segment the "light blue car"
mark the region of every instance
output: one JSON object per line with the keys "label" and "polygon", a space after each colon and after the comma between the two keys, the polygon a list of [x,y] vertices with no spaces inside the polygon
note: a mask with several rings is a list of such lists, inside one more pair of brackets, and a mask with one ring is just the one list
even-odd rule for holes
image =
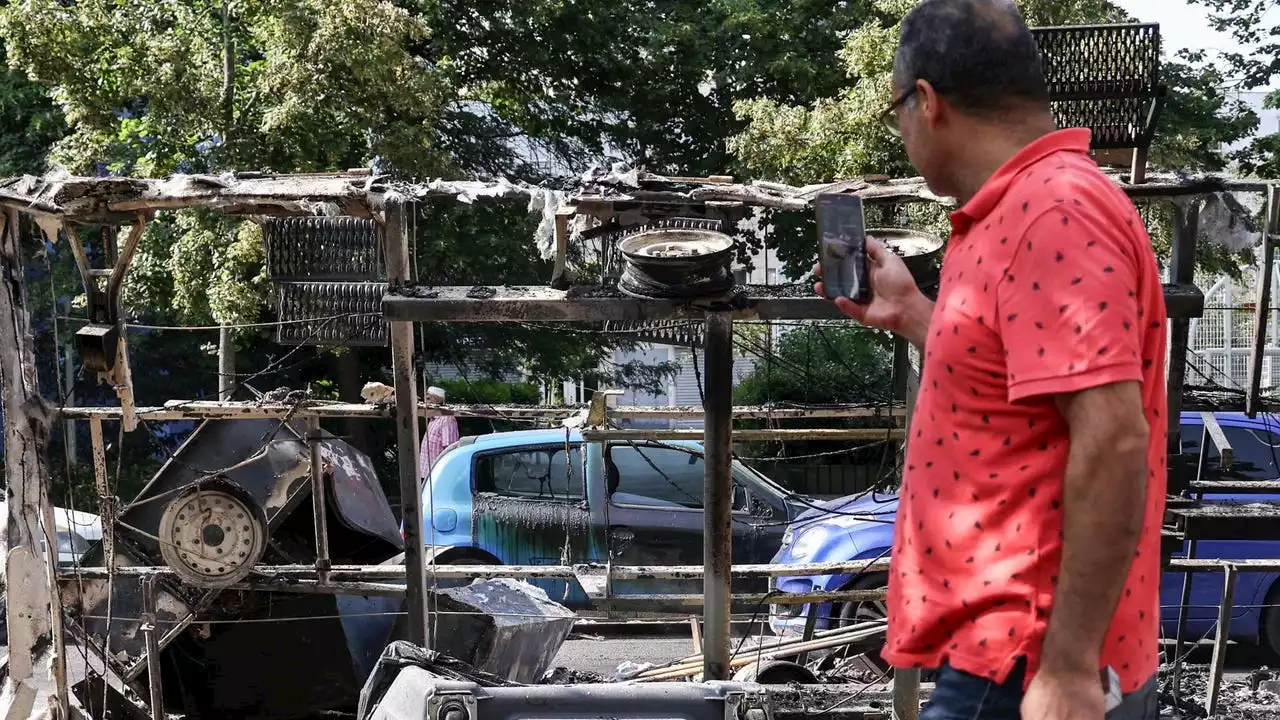
{"label": "light blue car", "polygon": [[[825,503],[825,510],[808,510],[787,528],[773,562],[780,564],[831,562],[886,558],[892,544],[897,498],[891,494],[874,494]],[[1216,449],[1210,444],[1207,464],[1214,480],[1280,480],[1280,420],[1266,416],[1250,419],[1239,413],[1215,414],[1233,450],[1234,462],[1229,469],[1221,470]],[[1280,658],[1280,573],[1256,572],[1238,575],[1230,633],[1235,642],[1257,643]],[[1214,628],[1224,585],[1220,573],[1196,573],[1193,581],[1186,638],[1193,641],[1209,635]],[[778,577],[775,588],[784,593],[883,588],[888,579],[884,573],[845,575]],[[1197,543],[1196,559],[1272,559],[1280,557],[1280,541],[1204,540]],[[830,603],[816,605],[818,630],[886,617],[884,602]],[[1176,636],[1184,573],[1165,573],[1161,587],[1162,631],[1168,639]],[[800,633],[813,606],[774,605],[770,615],[771,627],[779,634]],[[1194,459],[1199,455],[1204,426],[1199,413],[1184,413],[1181,418],[1182,453]],[[1280,499],[1280,495],[1254,494],[1207,494],[1206,499],[1255,501]],[[1187,543],[1173,557],[1186,557]]]}
{"label": "light blue car", "polygon": [[[583,564],[648,565],[703,565],[704,526],[703,505],[704,466],[700,442],[584,441],[579,433],[552,429],[496,433],[459,439],[436,460],[422,494],[423,532],[428,558],[438,564],[565,565]],[[785,527],[805,509],[804,501],[737,460],[733,464],[733,559],[735,563],[765,563],[775,551]],[[613,580],[610,605],[617,608],[625,597],[655,593],[696,595],[702,592],[702,580]],[[575,609],[595,605],[577,581],[534,579],[553,599]],[[763,592],[767,586],[762,579],[734,580],[735,592]],[[662,609],[640,598],[635,605],[653,610]],[[668,610],[688,610],[678,604]]]}

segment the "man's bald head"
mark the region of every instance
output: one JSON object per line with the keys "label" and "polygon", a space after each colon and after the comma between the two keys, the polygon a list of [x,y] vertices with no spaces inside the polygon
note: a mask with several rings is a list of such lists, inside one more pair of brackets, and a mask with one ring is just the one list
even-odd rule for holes
{"label": "man's bald head", "polygon": [[937,93],[958,110],[969,114],[988,116],[1003,115],[1024,108],[1048,110],[1048,93],[1037,45],[1015,5],[1009,0],[923,0],[902,20],[899,45],[894,66],[894,81],[900,92],[905,92],[919,80],[928,81]]}

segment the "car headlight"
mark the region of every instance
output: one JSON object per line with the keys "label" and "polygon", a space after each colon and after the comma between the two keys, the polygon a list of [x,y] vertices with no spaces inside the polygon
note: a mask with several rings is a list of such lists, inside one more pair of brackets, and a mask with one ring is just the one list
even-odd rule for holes
{"label": "car headlight", "polygon": [[782,546],[789,546],[793,541],[795,537],[795,529],[789,525],[784,532],[781,540]]}
{"label": "car headlight", "polygon": [[828,534],[828,528],[821,526],[814,526],[804,531],[797,536],[791,546],[791,554],[794,559],[801,560],[806,559],[814,555],[825,540]]}

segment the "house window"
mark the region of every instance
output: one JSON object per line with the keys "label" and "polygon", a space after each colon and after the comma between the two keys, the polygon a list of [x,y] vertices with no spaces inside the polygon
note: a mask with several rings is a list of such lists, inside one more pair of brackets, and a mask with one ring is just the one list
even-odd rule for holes
{"label": "house window", "polygon": [[564,446],[539,448],[522,448],[516,451],[487,454],[476,459],[475,490],[480,493],[491,493],[506,497],[528,500],[548,500],[578,502],[584,500],[581,448],[575,444],[566,457]]}

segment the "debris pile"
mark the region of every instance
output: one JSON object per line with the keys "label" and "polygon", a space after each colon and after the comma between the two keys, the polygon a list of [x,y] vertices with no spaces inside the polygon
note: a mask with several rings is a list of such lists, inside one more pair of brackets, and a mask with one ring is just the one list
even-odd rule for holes
{"label": "debris pile", "polygon": [[[1214,720],[1280,720],[1280,673],[1264,668],[1254,672],[1245,680],[1223,681]],[[1172,666],[1163,666],[1160,671],[1159,681],[1161,717],[1190,718],[1207,718],[1206,708],[1209,667],[1204,665],[1183,665],[1180,674],[1180,692],[1175,700],[1172,682]]]}

